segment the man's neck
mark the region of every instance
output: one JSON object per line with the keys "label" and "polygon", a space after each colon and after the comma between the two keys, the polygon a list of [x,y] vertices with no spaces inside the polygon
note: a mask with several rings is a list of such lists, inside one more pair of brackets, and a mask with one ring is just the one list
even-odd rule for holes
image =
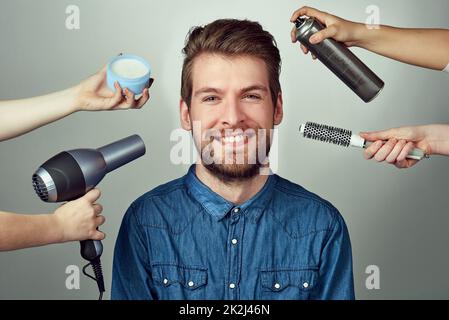
{"label": "man's neck", "polygon": [[197,177],[201,181],[215,192],[225,199],[237,205],[241,204],[248,200],[259,192],[263,187],[268,178],[268,175],[264,175],[258,174],[253,177],[246,180],[238,181],[233,181],[224,183],[205,168],[204,165],[197,163],[195,172]]}

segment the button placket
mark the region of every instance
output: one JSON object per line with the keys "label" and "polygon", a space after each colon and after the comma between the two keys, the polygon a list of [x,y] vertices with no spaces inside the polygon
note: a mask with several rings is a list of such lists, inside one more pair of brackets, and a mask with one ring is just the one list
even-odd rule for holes
{"label": "button placket", "polygon": [[238,245],[240,240],[243,233],[244,224],[244,220],[241,214],[241,210],[238,206],[231,209],[229,229],[228,240],[228,256],[229,276],[227,284],[227,295],[228,299],[238,299],[239,295],[239,285],[241,258],[241,247],[242,246]]}

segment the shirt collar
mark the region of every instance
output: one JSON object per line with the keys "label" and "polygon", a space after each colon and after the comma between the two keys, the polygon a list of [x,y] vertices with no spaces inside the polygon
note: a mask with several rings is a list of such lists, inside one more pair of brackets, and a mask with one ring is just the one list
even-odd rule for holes
{"label": "shirt collar", "polygon": [[277,180],[277,175],[273,174],[270,174],[263,188],[254,196],[242,204],[238,206],[222,197],[213,191],[201,181],[197,178],[195,171],[195,163],[189,168],[189,170],[185,177],[185,182],[191,194],[204,208],[208,214],[209,214],[218,221],[224,218],[233,208],[238,207],[242,213],[247,215],[252,222],[256,223],[272,196],[274,186]]}

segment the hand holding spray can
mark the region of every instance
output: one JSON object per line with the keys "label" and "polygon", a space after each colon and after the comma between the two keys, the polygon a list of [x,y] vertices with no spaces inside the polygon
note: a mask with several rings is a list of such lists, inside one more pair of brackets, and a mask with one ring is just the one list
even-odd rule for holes
{"label": "hand holding spray can", "polygon": [[319,21],[314,18],[299,18],[295,21],[296,29],[296,37],[298,41],[306,47],[325,65],[336,75],[365,102],[370,102],[377,96],[384,86],[384,82],[343,44],[333,39],[326,39],[318,44],[311,44],[308,39],[317,32],[325,28]]}

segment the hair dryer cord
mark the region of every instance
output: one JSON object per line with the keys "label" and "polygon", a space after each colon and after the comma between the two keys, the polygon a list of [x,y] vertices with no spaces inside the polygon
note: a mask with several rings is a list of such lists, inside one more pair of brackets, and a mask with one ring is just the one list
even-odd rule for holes
{"label": "hair dryer cord", "polygon": [[[99,300],[102,300],[103,293],[105,290],[103,274],[102,270],[101,261],[99,258],[96,258],[88,263],[88,264],[84,266],[82,270],[84,275],[96,281],[100,293],[99,296]],[[95,277],[87,273],[86,269],[91,265],[92,265]]]}

